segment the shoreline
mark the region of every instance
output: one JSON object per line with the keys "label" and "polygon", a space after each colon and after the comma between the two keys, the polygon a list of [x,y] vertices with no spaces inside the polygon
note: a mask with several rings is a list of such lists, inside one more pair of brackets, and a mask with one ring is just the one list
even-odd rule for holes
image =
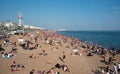
{"label": "shoreline", "polygon": [[[120,48],[117,41],[117,43],[113,43],[113,45],[111,45],[110,43],[109,44],[107,44],[109,41],[106,42],[103,42],[103,40],[99,40],[99,38],[102,38],[100,36],[97,36],[98,40],[93,38],[88,38],[90,36],[86,34],[89,34],[92,33],[94,35],[94,33],[98,33],[99,34],[100,33],[101,36],[103,34],[106,33],[107,34],[109,32],[110,35],[111,32],[117,32],[120,33],[120,31],[58,31],[57,33],[59,33],[59,34],[68,35],[69,37],[78,38],[81,41],[85,42],[85,43],[89,43],[95,45],[97,45],[107,49],[111,49],[113,48],[117,50],[120,50]],[[80,36],[77,36],[77,34],[76,33],[80,33]],[[83,38],[83,34],[86,38]],[[72,35],[74,33],[74,35]],[[87,37],[88,39],[86,39]],[[114,39],[116,41],[115,38]],[[115,44],[117,44],[117,46]],[[112,37],[110,36],[110,37]],[[93,40],[91,41],[91,40]],[[74,33],[75,32],[75,33]],[[85,33],[85,34],[84,33]],[[104,37],[104,36],[103,36]],[[110,39],[109,39],[110,40]],[[114,46],[113,46],[114,45]]]}
{"label": "shoreline", "polygon": [[[17,52],[19,53],[14,53],[12,54],[17,55],[13,58],[0,58],[1,61],[0,66],[0,74],[11,74],[10,69],[10,65],[14,60],[17,63],[23,64],[25,67],[26,68],[21,71],[13,72],[11,73],[15,74],[29,74],[29,72],[33,69],[35,69],[35,74],[36,74],[39,69],[42,71],[47,71],[51,70],[54,72],[60,72],[60,74],[91,74],[95,73],[97,69],[101,72],[101,69],[97,68],[98,67],[98,66],[100,67],[104,66],[105,68],[107,65],[99,61],[103,59],[102,57],[101,59],[101,55],[99,55],[96,51],[96,45],[93,49],[93,46],[88,44],[88,45],[83,42],[82,42],[75,38],[76,39],[73,39],[70,37],[62,35],[60,35],[55,32],[54,33],[52,32],[48,33],[49,31],[45,33],[40,31],[40,33],[37,38],[37,42],[35,42],[34,37],[31,40],[30,36],[32,35],[28,35],[22,36],[26,41],[27,40],[31,41],[34,44],[38,44],[37,48],[32,50],[27,49],[27,50],[22,48],[18,43],[18,38],[21,37],[21,35],[15,36],[11,36],[10,38],[10,42],[16,42],[17,44]],[[67,65],[70,71],[70,73],[69,72],[65,72],[61,69],[57,69],[57,68],[52,69],[58,62],[60,65],[63,64]],[[10,49],[11,44],[8,44],[8,46],[1,46],[6,50],[3,52],[7,52],[11,51],[11,47]],[[115,55],[115,59],[116,57],[117,59],[114,63],[119,63],[120,61],[120,56]],[[106,63],[107,61],[111,55],[110,55],[107,50],[106,57]],[[64,58],[62,62],[59,58],[60,56],[60,59],[63,55],[64,54],[66,55],[65,60]],[[74,48],[78,49],[78,52],[74,54],[73,50],[76,49]],[[36,58],[29,58],[29,55],[30,57],[32,53]],[[90,53],[92,53],[92,56],[86,56]],[[112,63],[110,67],[112,70],[113,65],[114,64]],[[33,45],[30,44],[29,46],[31,47]],[[46,54],[45,57],[43,54]],[[2,44],[4,43],[2,42],[1,42]],[[102,49],[100,48],[99,48],[100,50]],[[47,42],[48,39],[48,44]],[[51,42],[52,39],[52,44]],[[85,70],[87,69],[88,71]],[[32,34],[31,32],[30,34]],[[1,57],[1,53],[0,55]],[[42,56],[41,54],[42,53]],[[66,62],[63,62],[64,61]]]}

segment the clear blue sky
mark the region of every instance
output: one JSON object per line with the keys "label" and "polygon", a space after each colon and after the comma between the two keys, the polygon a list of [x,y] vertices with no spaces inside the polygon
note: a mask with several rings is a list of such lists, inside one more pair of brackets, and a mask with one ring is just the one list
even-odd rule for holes
{"label": "clear blue sky", "polygon": [[64,29],[62,28],[69,30],[120,30],[120,0],[0,0],[0,21],[2,22],[6,22],[7,20],[11,20],[15,22],[18,22],[18,14],[20,11],[23,15],[23,23],[27,24],[31,24],[37,26],[43,27],[49,29]]}

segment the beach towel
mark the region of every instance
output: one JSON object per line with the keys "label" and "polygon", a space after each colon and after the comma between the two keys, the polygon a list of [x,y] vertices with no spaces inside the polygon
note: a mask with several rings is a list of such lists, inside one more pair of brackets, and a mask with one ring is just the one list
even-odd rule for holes
{"label": "beach towel", "polygon": [[21,68],[15,68],[17,69],[12,70],[14,69],[10,69],[11,72],[20,71],[24,70]]}

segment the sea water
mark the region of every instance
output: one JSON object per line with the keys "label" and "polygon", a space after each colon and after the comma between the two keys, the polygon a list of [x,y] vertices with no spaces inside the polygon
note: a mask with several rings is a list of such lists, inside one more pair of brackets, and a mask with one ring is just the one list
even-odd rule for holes
{"label": "sea water", "polygon": [[74,37],[86,42],[90,42],[94,44],[97,44],[101,46],[110,49],[108,48],[113,48],[113,47],[120,50],[120,31],[62,31],[57,33],[60,33],[58,34],[66,35],[72,37]]}

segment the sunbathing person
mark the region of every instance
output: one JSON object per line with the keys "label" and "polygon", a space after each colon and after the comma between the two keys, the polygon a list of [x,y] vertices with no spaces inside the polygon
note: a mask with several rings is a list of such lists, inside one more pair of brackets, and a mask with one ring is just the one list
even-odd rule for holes
{"label": "sunbathing person", "polygon": [[18,64],[18,66],[14,60],[11,66],[10,65],[11,71],[20,71],[24,69],[25,68],[24,65]]}
{"label": "sunbathing person", "polygon": [[2,56],[0,57],[4,58],[5,57],[4,52],[1,52]]}
{"label": "sunbathing person", "polygon": [[12,65],[9,67],[11,67],[11,71],[16,71],[17,70],[16,67],[17,66],[15,61],[13,61]]}
{"label": "sunbathing person", "polygon": [[47,74],[47,72],[43,71],[42,74]]}
{"label": "sunbathing person", "polygon": [[29,74],[34,74],[35,70],[33,68],[32,71],[31,70]]}
{"label": "sunbathing person", "polygon": [[48,74],[54,74],[53,69],[55,68],[51,68],[47,73]]}
{"label": "sunbathing person", "polygon": [[36,59],[36,57],[33,53],[30,57],[31,58]]}
{"label": "sunbathing person", "polygon": [[2,52],[1,55],[2,53],[2,58],[9,58],[8,55],[7,51],[6,53]]}
{"label": "sunbathing person", "polygon": [[7,53],[6,51],[6,53],[2,52],[1,55],[2,53],[2,58],[11,58],[15,56],[12,52]]}
{"label": "sunbathing person", "polygon": [[86,55],[89,56],[93,56],[91,52],[90,52]]}
{"label": "sunbathing person", "polygon": [[69,71],[67,72],[70,72],[69,67],[68,69],[67,65],[63,65],[61,66],[63,71],[65,72]]}
{"label": "sunbathing person", "polygon": [[43,55],[44,56],[49,55],[44,51],[46,50],[42,50],[41,54],[40,52],[39,55]]}

